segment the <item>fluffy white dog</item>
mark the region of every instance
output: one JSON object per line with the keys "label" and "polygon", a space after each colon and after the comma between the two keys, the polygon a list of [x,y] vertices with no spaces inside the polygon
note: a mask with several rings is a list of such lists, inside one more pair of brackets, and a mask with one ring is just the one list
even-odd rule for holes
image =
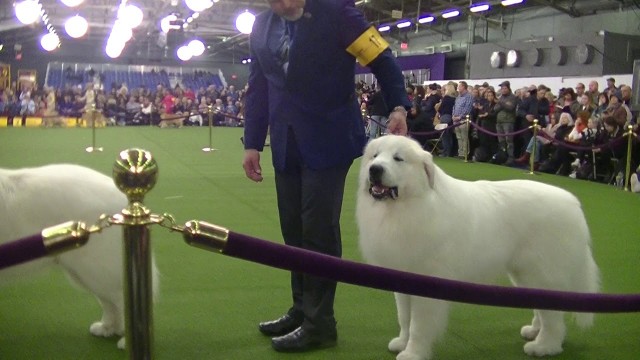
{"label": "fluffy white dog", "polygon": [[[0,169],[0,239],[2,243],[38,233],[44,228],[72,220],[85,222],[90,225],[96,223],[100,215],[120,213],[127,205],[127,199],[116,187],[112,179],[98,172],[81,166],[61,164],[15,170]],[[112,227],[92,235],[86,246],[59,255],[38,260],[0,271],[0,280],[10,280],[17,279],[34,270],[56,264],[63,268],[73,282],[88,290],[96,296],[103,309],[102,319],[92,324],[89,331],[94,335],[107,337],[124,334],[123,264],[122,228]],[[153,264],[153,288],[158,289],[157,270]],[[118,343],[118,348],[125,348],[124,337]]]}
{"label": "fluffy white dog", "polygon": [[[390,135],[371,141],[367,147],[361,164],[356,215],[360,233],[360,247],[366,261],[376,265],[416,273],[477,283],[488,283],[507,273],[515,286],[582,292],[597,292],[599,288],[599,272],[590,248],[590,235],[579,201],[567,191],[537,182],[524,180],[467,182],[450,177],[434,164],[431,154],[423,150],[417,142],[405,137]],[[395,293],[400,334],[387,344],[390,351],[398,353],[397,360],[431,359],[434,342],[445,330],[448,317],[448,302]],[[524,352],[535,357],[561,353],[565,334],[564,313],[555,311],[535,310],[531,324],[522,327],[520,335],[529,341],[524,345]],[[593,314],[576,314],[577,323],[583,328],[593,324]]]}

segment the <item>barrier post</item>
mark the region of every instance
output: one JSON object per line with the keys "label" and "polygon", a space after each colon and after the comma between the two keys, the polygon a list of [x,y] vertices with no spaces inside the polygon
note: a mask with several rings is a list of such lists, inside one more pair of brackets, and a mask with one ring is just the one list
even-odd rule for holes
{"label": "barrier post", "polygon": [[212,138],[213,118],[213,105],[211,104],[209,105],[208,106],[208,110],[209,130],[209,146],[207,147],[202,148],[202,151],[207,152],[212,152],[218,149],[216,149],[212,147]]}
{"label": "barrier post", "polygon": [[465,129],[461,130],[466,133],[465,142],[464,159],[464,163],[469,162],[468,160],[470,145],[469,137],[470,123],[470,115],[466,115],[465,125]]}
{"label": "barrier post", "polygon": [[92,131],[92,146],[86,148],[85,151],[90,153],[93,152],[99,152],[103,151],[103,147],[96,147],[96,116],[97,112],[95,103],[94,105],[93,103],[90,110],[91,114],[92,127],[91,125]]}
{"label": "barrier post", "polygon": [[121,152],[113,167],[113,176],[116,186],[127,196],[129,203],[122,213],[114,215],[111,220],[113,224],[123,225],[124,242],[124,271],[125,335],[128,358],[132,360],[144,360],[153,358],[152,277],[149,225],[154,223],[150,214],[150,210],[145,207],[142,202],[146,193],[153,188],[157,179],[157,165],[155,160],[149,152],[139,149],[130,149]]}
{"label": "barrier post", "polygon": [[633,132],[633,126],[629,124],[628,128],[628,132],[626,134],[628,137],[628,143],[626,161],[624,188],[625,191],[630,191],[630,178],[632,150],[632,142],[634,133]]}
{"label": "barrier post", "polygon": [[533,126],[533,138],[532,136],[533,144],[532,152],[530,155],[529,161],[530,169],[529,174],[533,175],[534,173],[535,175],[535,160],[537,153],[537,136],[539,128],[538,121],[539,120],[534,118],[532,128]]}

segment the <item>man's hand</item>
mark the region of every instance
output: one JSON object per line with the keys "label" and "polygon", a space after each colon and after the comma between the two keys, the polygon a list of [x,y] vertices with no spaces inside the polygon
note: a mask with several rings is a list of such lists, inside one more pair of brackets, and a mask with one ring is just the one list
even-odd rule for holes
{"label": "man's hand", "polygon": [[243,161],[243,166],[245,173],[247,177],[255,182],[261,182],[263,179],[261,171],[260,160],[260,155],[258,151],[254,149],[245,149],[245,155]]}
{"label": "man's hand", "polygon": [[388,134],[392,134],[406,136],[408,131],[406,120],[406,113],[398,111],[394,111],[390,113],[388,120],[387,128]]}

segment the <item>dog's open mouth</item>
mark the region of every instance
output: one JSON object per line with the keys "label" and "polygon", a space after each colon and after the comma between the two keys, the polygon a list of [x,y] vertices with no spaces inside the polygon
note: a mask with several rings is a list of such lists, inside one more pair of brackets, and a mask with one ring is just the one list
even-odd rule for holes
{"label": "dog's open mouth", "polygon": [[379,200],[390,198],[394,200],[398,197],[398,187],[388,187],[378,184],[371,184],[370,189],[369,187],[369,192],[374,199]]}

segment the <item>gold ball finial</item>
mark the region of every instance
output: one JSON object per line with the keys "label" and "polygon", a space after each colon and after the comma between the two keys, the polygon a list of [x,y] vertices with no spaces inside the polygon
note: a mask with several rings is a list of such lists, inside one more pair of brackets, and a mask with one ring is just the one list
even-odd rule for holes
{"label": "gold ball finial", "polygon": [[117,188],[126,195],[130,202],[141,202],[148,191],[152,189],[156,183],[158,174],[158,169],[157,164],[151,153],[145,150],[136,148],[132,148],[120,152],[119,157],[114,164],[113,169],[113,178]]}

